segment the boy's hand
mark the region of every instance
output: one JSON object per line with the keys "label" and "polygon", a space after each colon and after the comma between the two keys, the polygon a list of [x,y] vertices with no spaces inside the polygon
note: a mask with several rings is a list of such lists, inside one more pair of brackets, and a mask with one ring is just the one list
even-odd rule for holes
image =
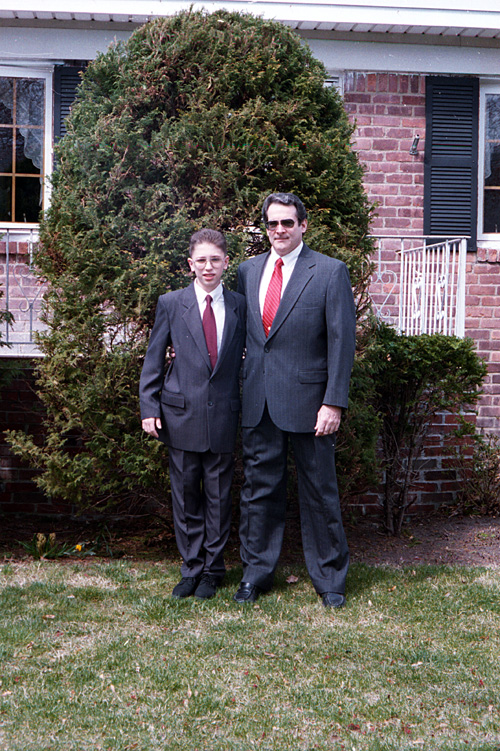
{"label": "boy's hand", "polygon": [[157,429],[160,430],[162,426],[160,418],[150,417],[152,418],[146,418],[142,420],[142,427],[145,432],[149,435],[154,436],[152,437],[158,438],[158,434]]}

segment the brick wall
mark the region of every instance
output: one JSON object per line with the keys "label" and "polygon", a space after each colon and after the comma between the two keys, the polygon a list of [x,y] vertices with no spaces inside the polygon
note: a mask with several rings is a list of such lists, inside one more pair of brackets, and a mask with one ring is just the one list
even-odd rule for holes
{"label": "brick wall", "polygon": [[[34,375],[32,362],[24,360],[22,373],[0,394],[0,513],[22,513],[50,515],[71,513],[68,505],[49,499],[41,492],[33,481],[37,471],[30,468],[18,457],[13,454],[6,442],[3,433],[7,429],[20,430],[35,436],[43,436],[43,408],[34,391]],[[2,363],[6,362],[6,358],[2,358]]]}
{"label": "brick wall", "polygon": [[[344,97],[345,107],[352,120],[357,122],[353,145],[366,169],[364,181],[370,200],[377,203],[377,216],[372,226],[372,234],[423,234],[423,149],[425,141],[425,77],[417,75],[401,75],[382,73],[347,73],[344,82]],[[418,134],[420,138],[417,157],[409,154],[414,137]]]}
{"label": "brick wall", "polygon": [[488,363],[488,373],[484,386],[484,393],[479,404],[477,424],[483,430],[500,435],[500,251],[481,248],[475,253],[468,254],[466,300],[466,334],[476,342],[478,352]]}
{"label": "brick wall", "polygon": [[[364,181],[370,200],[378,204],[377,215],[372,226],[372,235],[423,235],[423,191],[425,131],[425,76],[381,73],[347,73],[344,82],[344,97],[346,110],[356,126],[353,144],[366,168]],[[500,251],[479,248],[477,253],[468,253],[466,283],[466,334],[475,341],[478,353],[487,361],[489,373],[479,408],[478,426],[500,435]],[[399,289],[396,280],[399,270],[399,263],[394,251],[399,248],[398,240],[385,240],[376,260],[384,270],[384,274],[375,274],[371,289],[375,306],[384,307],[382,318],[394,319],[396,314],[396,302]],[[418,133],[420,140],[416,157],[409,153],[413,139]]]}
{"label": "brick wall", "polygon": [[[372,235],[423,235],[423,225],[425,121],[425,76],[378,73],[347,73],[344,82],[344,98],[346,110],[356,126],[353,143],[365,168],[365,184],[369,199],[377,204],[377,215],[372,225]],[[488,374],[478,412],[477,425],[489,431],[500,434],[500,251],[480,249],[475,253],[468,253],[466,284],[466,334],[475,340],[478,353],[488,362]],[[427,511],[454,498],[459,483],[450,463],[448,447],[451,417],[444,414],[432,429],[421,464],[420,478],[415,487],[415,511]],[[380,315],[391,323],[397,322],[397,302],[399,291],[399,260],[395,252],[400,248],[399,240],[388,240],[380,243],[375,260],[378,266],[371,287],[372,299]],[[370,493],[360,500],[365,511],[369,512],[379,507],[380,493]],[[413,140],[418,133],[420,139],[416,156],[409,153]]]}

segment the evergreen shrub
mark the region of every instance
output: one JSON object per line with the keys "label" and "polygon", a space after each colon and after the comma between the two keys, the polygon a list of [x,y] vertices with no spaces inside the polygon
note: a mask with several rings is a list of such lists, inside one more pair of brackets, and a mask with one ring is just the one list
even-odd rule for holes
{"label": "evergreen shrub", "polygon": [[473,340],[439,334],[405,335],[384,324],[380,324],[370,350],[375,392],[374,406],[381,419],[380,434],[383,459],[382,467],[385,472],[384,487],[384,518],[387,531],[399,536],[406,515],[415,497],[412,493],[412,486],[418,476],[417,463],[421,456],[426,437],[438,414],[444,412],[456,415],[458,422],[470,431],[472,426],[467,426],[463,413],[475,406],[481,394],[481,386],[487,371],[485,363],[475,352]]}
{"label": "evergreen shrub", "polygon": [[[268,248],[259,219],[263,199],[271,191],[291,191],[303,198],[311,219],[307,239],[314,249],[340,258],[348,264],[356,294],[362,342],[372,244],[367,234],[371,213],[362,185],[362,169],[350,145],[352,129],[337,91],[325,87],[325,69],[294,32],[278,23],[223,11],[212,14],[189,12],[151,22],[137,30],[126,43],[117,43],[88,66],[59,147],[50,208],[41,224],[42,245],[37,258],[39,274],[50,283],[43,316],[49,328],[38,340],[45,356],[38,368],[38,390],[47,412],[44,445],[19,432],[9,434],[13,449],[42,471],[38,482],[45,491],[84,506],[112,504],[130,508],[149,500],[163,501],[168,488],[164,450],[140,430],[137,391],[140,371],[158,295],[188,284],[186,256],[190,233],[206,225],[227,232],[232,263],[227,279],[230,284],[240,259]],[[356,453],[356,429],[347,423],[339,475],[349,474],[349,461]],[[363,452],[373,443],[373,435],[362,437]],[[362,465],[355,470],[362,482]]]}

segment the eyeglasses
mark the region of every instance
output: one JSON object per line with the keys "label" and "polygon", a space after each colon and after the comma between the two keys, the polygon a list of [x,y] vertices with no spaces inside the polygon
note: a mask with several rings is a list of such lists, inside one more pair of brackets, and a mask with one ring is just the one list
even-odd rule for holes
{"label": "eyeglasses", "polygon": [[270,230],[276,230],[280,224],[283,228],[292,229],[295,224],[295,219],[285,219],[283,220],[273,220],[266,222],[266,228]]}
{"label": "eyeglasses", "polygon": [[219,256],[215,256],[217,257],[201,258],[191,259],[196,267],[200,269],[204,268],[209,261],[214,268],[218,267],[222,265],[225,259]]}

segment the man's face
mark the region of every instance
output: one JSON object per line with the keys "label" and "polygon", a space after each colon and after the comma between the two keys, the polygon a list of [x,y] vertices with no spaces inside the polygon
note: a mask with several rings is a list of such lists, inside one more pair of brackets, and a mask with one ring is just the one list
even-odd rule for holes
{"label": "man's face", "polygon": [[196,278],[201,287],[208,293],[212,292],[220,283],[224,270],[227,268],[229,259],[220,248],[213,244],[208,242],[204,242],[196,245],[188,261],[191,271],[194,272]]}
{"label": "man's face", "polygon": [[[298,221],[296,206],[290,205],[285,205],[278,203],[271,203],[268,208],[267,215],[267,223],[280,222],[275,226],[267,227],[267,234],[271,244],[278,255],[284,256],[296,248],[302,240],[302,237],[307,228],[307,219],[300,223]],[[288,225],[293,219],[293,224],[291,227],[283,226],[282,222],[285,221]]]}

